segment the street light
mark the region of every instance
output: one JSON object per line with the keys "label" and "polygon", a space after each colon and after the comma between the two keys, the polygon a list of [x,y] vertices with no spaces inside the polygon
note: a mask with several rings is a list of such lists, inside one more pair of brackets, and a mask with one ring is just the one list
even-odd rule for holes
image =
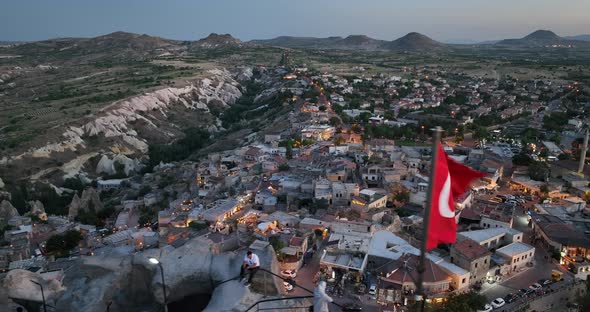
{"label": "street light", "polygon": [[161,274],[162,283],[164,302],[164,309],[166,312],[168,311],[167,306],[167,298],[165,282],[164,276],[164,272],[162,264],[157,258],[151,257],[148,259],[150,263],[154,264],[159,266]]}
{"label": "street light", "polygon": [[47,308],[45,299],[44,294],[44,290],[42,284],[38,282],[31,280],[31,282],[39,286],[41,290],[43,306],[44,312],[47,312]]}

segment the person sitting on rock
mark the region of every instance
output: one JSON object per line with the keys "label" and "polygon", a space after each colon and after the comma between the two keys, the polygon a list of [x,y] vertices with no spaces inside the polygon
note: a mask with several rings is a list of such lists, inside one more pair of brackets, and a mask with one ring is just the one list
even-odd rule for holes
{"label": "person sitting on rock", "polygon": [[243,260],[243,261],[240,272],[240,278],[243,278],[246,272],[248,272],[249,276],[248,280],[247,281],[246,286],[249,286],[251,284],[253,277],[258,270],[260,265],[259,258],[256,254],[249,250]]}

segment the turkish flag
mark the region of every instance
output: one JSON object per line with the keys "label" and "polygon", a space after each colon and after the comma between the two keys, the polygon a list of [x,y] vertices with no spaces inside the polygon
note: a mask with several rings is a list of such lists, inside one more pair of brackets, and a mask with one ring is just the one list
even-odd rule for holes
{"label": "turkish flag", "polygon": [[466,192],[472,180],[485,176],[485,174],[477,171],[458,163],[447,156],[443,149],[442,145],[438,142],[438,152],[436,162],[436,170],[434,175],[431,202],[429,226],[427,230],[427,239],[426,250],[435,249],[440,243],[455,243],[456,237],[455,199]]}

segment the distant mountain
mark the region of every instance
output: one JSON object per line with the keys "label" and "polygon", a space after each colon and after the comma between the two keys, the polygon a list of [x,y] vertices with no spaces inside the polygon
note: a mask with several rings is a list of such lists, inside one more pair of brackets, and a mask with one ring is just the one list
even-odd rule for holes
{"label": "distant mountain", "polygon": [[220,34],[212,33],[206,37],[194,42],[190,42],[190,49],[212,49],[235,48],[239,48],[252,45],[253,44],[245,43],[229,34]]}
{"label": "distant mountain", "polygon": [[415,32],[411,32],[404,36],[393,41],[386,43],[384,47],[391,50],[406,50],[410,51],[423,50],[429,50],[436,49],[434,50],[444,49],[449,46],[434,40],[422,34]]}
{"label": "distant mountain", "polygon": [[262,45],[286,47],[291,48],[304,48],[327,49],[336,49],[349,50],[353,49],[372,50],[379,50],[386,41],[374,39],[364,35],[350,35],[345,38],[334,36],[325,38],[307,37],[302,37],[282,36],[271,39],[261,40],[254,40],[250,42]]}
{"label": "distant mountain", "polygon": [[590,41],[590,34],[586,34],[582,35],[570,36],[563,37],[570,40],[588,41]]}
{"label": "distant mountain", "polygon": [[506,46],[525,47],[538,47],[555,46],[553,45],[562,46],[590,46],[587,42],[582,41],[563,38],[557,35],[553,32],[548,30],[538,30],[522,38],[518,39],[508,39],[502,40],[496,43],[496,45]]}
{"label": "distant mountain", "polygon": [[364,35],[350,35],[345,38],[339,37],[316,38],[314,37],[297,37],[283,36],[272,39],[264,40],[254,40],[250,42],[257,43],[255,44],[295,48],[337,49],[348,50],[412,50],[435,49],[439,49],[447,47],[445,44],[435,41],[424,35],[417,33],[410,33],[403,37],[393,41],[387,41],[375,39]]}
{"label": "distant mountain", "polygon": [[64,59],[69,61],[73,59],[72,56],[85,57],[76,59],[87,61],[100,58],[104,56],[135,59],[142,59],[149,58],[168,51],[173,51],[181,48],[181,42],[142,34],[138,34],[123,32],[116,32],[92,38],[60,38],[28,43],[19,45],[12,48],[19,54],[36,56],[44,56],[55,59]]}

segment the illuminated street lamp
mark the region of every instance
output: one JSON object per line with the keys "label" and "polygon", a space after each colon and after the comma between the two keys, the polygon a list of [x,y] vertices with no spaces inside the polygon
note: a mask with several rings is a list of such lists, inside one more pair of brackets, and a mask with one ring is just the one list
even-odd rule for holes
{"label": "illuminated street lamp", "polygon": [[151,257],[148,259],[150,263],[154,264],[159,266],[161,274],[162,283],[164,302],[164,308],[165,312],[167,312],[168,311],[167,306],[167,298],[165,282],[164,276],[164,272],[162,264],[157,258]]}

